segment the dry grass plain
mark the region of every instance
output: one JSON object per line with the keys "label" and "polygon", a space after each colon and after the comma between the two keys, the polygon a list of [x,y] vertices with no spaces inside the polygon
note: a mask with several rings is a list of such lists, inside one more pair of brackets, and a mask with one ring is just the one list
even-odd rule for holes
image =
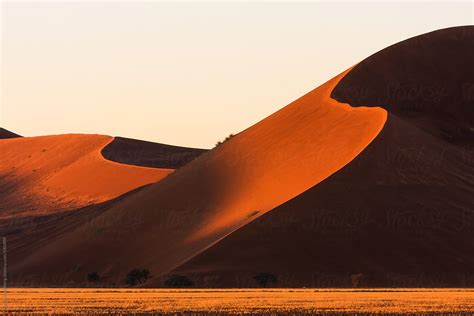
{"label": "dry grass plain", "polygon": [[194,315],[211,314],[215,315],[230,314],[247,314],[282,315],[301,314],[334,315],[474,315],[474,289],[173,289],[104,289],[16,288],[7,290],[7,314],[17,315],[50,314],[88,314],[140,315],[147,314],[187,314]]}

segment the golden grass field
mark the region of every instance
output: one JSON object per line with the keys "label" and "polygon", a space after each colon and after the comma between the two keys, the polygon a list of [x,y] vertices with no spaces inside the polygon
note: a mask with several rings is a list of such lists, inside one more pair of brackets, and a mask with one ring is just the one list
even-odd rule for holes
{"label": "golden grass field", "polygon": [[225,314],[313,314],[338,315],[381,315],[385,314],[428,315],[474,315],[474,289],[174,289],[106,289],[14,288],[7,291],[7,303],[6,307],[9,314],[17,315],[24,314],[142,314]]}

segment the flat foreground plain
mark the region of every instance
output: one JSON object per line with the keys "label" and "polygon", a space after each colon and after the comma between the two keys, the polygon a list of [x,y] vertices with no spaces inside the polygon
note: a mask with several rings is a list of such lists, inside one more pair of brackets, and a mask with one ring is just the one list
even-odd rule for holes
{"label": "flat foreground plain", "polygon": [[266,315],[285,314],[357,315],[474,315],[474,289],[101,289],[77,288],[73,289],[55,288],[11,288],[6,292],[7,304],[2,311],[8,310],[8,314],[89,314],[190,314],[194,315],[209,314],[219,315],[224,314],[262,314]]}

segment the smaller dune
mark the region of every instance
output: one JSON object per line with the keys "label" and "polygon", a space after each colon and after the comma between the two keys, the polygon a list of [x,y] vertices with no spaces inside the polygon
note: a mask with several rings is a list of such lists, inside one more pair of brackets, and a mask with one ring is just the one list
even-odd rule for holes
{"label": "smaller dune", "polygon": [[7,217],[13,213],[27,215],[49,214],[55,211],[72,209],[112,199],[138,187],[158,181],[171,173],[174,169],[164,168],[149,168],[127,165],[107,160],[102,156],[101,150],[114,139],[108,136],[72,134],[63,135],[5,139],[0,142],[0,176],[1,196],[0,211],[2,217]]}

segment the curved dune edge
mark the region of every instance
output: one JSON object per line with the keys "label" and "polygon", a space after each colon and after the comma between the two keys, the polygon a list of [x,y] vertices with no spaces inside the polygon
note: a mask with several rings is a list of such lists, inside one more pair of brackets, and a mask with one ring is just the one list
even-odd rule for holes
{"label": "curved dune edge", "polygon": [[2,197],[0,208],[3,217],[10,213],[26,212],[23,214],[44,214],[52,211],[76,208],[112,199],[138,187],[158,181],[173,171],[172,169],[161,169],[131,166],[107,160],[101,155],[101,150],[114,139],[110,136],[96,135],[69,134],[61,135],[6,139],[0,141],[0,181],[2,186],[11,188],[7,195]]}
{"label": "curved dune edge", "polygon": [[[269,160],[263,159],[254,162],[253,170],[268,168],[280,171],[276,173],[270,172],[254,176],[254,182],[239,181],[241,185],[247,188],[221,202],[229,204],[207,221],[207,223],[191,234],[182,242],[185,247],[204,240],[212,242],[173,266],[177,267],[216,244],[220,241],[266,213],[289,201],[323,181],[347,165],[361,153],[381,132],[387,120],[387,111],[380,107],[353,107],[346,103],[339,102],[331,97],[331,93],[341,79],[353,69],[350,68],[321,86],[317,88],[243,132],[241,137],[234,140],[233,147],[229,144],[221,155],[232,155],[231,151],[238,151],[240,146],[258,147],[258,133],[265,134],[266,130],[279,125],[280,122],[288,121],[294,123],[295,143],[288,142],[283,135],[289,132],[282,128],[268,139],[272,144],[267,147],[260,147],[262,157],[268,156]],[[270,148],[280,150],[279,154],[286,160],[284,164],[263,153]],[[288,157],[288,153],[304,149],[303,156]],[[303,136],[310,131],[316,135]],[[235,183],[225,183],[231,185]]]}
{"label": "curved dune edge", "polygon": [[[148,267],[154,276],[162,275],[206,249],[237,229],[321,182],[352,161],[381,132],[388,114],[381,108],[353,108],[329,98],[331,91],[345,73],[338,76],[255,125],[242,132],[215,149],[201,156],[161,181],[146,187],[135,194],[116,203],[87,224],[57,238],[43,247],[31,249],[32,254],[14,266],[13,271],[31,284],[37,282],[35,275],[41,274],[65,282],[85,282],[83,272],[71,272],[71,266],[81,266],[84,271],[97,271],[108,275],[110,284],[122,284],[124,275],[131,269],[137,267]],[[88,253],[86,258],[80,253]]]}

